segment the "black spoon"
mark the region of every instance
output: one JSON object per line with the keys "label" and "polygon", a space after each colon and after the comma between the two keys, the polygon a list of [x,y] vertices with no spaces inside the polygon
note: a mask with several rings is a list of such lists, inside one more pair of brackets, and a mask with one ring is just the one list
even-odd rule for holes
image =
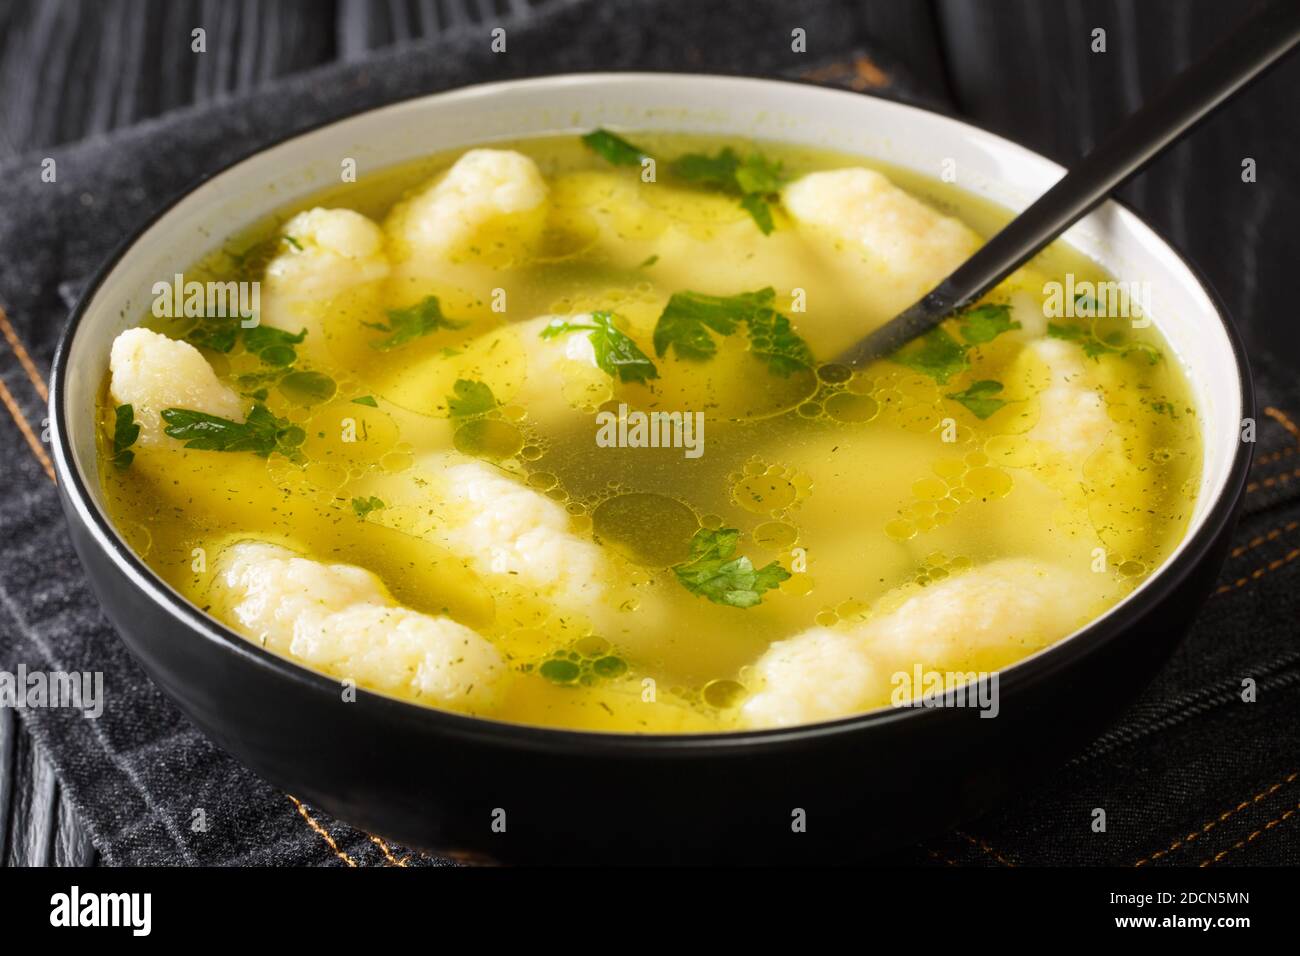
{"label": "black spoon", "polygon": [[938,326],[945,318],[980,298],[1100,203],[1109,193],[1290,51],[1300,39],[1300,0],[1276,0],[1215,46],[1205,57],[1178,76],[1163,93],[1134,113],[1054,185],[924,297],[841,354],[838,362],[859,367],[887,354]]}

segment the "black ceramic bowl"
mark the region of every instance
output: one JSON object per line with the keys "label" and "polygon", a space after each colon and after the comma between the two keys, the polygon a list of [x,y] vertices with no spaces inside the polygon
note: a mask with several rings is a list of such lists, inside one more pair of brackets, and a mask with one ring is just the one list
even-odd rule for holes
{"label": "black ceramic bowl", "polygon": [[1204,428],[1204,477],[1189,534],[1176,553],[1127,600],[1082,630],[1000,673],[1000,716],[990,720],[967,708],[892,709],[795,729],[691,736],[610,735],[519,726],[445,713],[366,692],[344,705],[337,682],[256,647],[182,599],[131,552],[105,515],[97,475],[94,410],[113,338],[145,314],[153,282],[180,272],[224,235],[249,225],[278,205],[336,181],[343,156],[372,170],[435,151],[491,140],[610,126],[739,134],[841,149],[937,174],[943,159],[955,159],[962,187],[1013,209],[1021,208],[1060,176],[1060,167],[1029,151],[956,119],[868,97],[799,84],[704,76],[617,74],[562,77],[495,84],[411,100],[336,122],[272,146],[202,181],[127,243],[103,270],[78,307],[55,357],[50,401],[59,484],[75,547],[112,622],[152,678],[215,742],[279,787],[357,826],[416,848],[502,861],[845,860],[941,830],[988,807],[998,796],[1093,736],[1141,691],[1183,635],[1221,568],[1253,447],[1240,441],[1241,422],[1255,414],[1245,355],[1219,304],[1185,261],[1136,216],[1111,202],[1086,218],[1066,238],[1120,278],[1150,282],[1153,315],[1193,385]]}

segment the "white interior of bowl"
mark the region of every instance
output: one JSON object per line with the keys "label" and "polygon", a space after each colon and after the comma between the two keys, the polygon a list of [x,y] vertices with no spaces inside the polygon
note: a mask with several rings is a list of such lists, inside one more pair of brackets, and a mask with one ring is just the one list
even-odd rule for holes
{"label": "white interior of bowl", "polygon": [[[96,477],[94,405],[115,335],[139,322],[151,302],[153,282],[181,271],[219,244],[223,237],[254,223],[277,206],[338,182],[342,158],[354,158],[360,174],[432,153],[491,140],[587,130],[597,126],[733,134],[818,146],[873,157],[937,177],[946,159],[956,162],[957,185],[1016,211],[1024,207],[1062,175],[1061,167],[1015,144],[952,119],[883,100],[818,87],[752,79],[652,74],[592,74],[492,84],[400,103],[327,126],[262,152],[203,184],[153,224],[99,286],[70,349],[64,395],[68,435],[77,467],[102,510]],[[1242,390],[1231,344],[1203,287],[1172,250],[1138,219],[1114,204],[1106,204],[1070,230],[1065,239],[1121,279],[1150,283],[1152,315],[1191,382],[1204,428],[1204,472],[1189,534],[1197,528],[1226,484],[1239,440]]]}

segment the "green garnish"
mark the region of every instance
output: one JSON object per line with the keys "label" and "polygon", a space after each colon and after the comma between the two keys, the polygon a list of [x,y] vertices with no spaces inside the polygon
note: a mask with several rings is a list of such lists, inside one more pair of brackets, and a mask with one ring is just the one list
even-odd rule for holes
{"label": "green garnish", "polygon": [[186,441],[185,447],[200,450],[227,451],[250,451],[261,457],[267,457],[275,450],[295,460],[301,457],[299,448],[306,436],[302,428],[274,415],[262,403],[256,403],[248,415],[246,421],[242,423],[197,411],[179,408],[170,408],[162,411],[161,416],[167,426],[164,430],[168,436]]}
{"label": "green garnish", "polygon": [[371,344],[375,349],[384,350],[395,348],[440,329],[463,329],[469,322],[453,320],[443,315],[439,300],[436,296],[430,295],[414,305],[405,308],[387,310],[388,323],[363,323],[367,326],[390,334],[385,338]]}
{"label": "green garnish", "polygon": [[593,348],[597,365],[610,376],[618,378],[622,382],[644,382],[658,377],[658,372],[652,361],[639,348],[634,340],[613,325],[614,314],[601,311],[592,313],[590,323],[570,322],[558,319],[547,325],[539,334],[544,340],[577,331],[586,331]]}
{"label": "green garnish", "polygon": [[1117,341],[1118,333],[1109,341],[1097,336],[1093,324],[1063,323],[1048,322],[1047,336],[1072,342],[1079,345],[1087,356],[1096,360],[1103,354],[1115,354],[1123,358],[1135,353],[1144,355],[1150,364],[1155,365],[1160,361],[1161,353],[1153,346],[1146,343]]}
{"label": "green garnish", "polygon": [[644,158],[649,158],[649,154],[622,138],[604,129],[598,129],[582,137],[583,143],[613,165],[639,166]]}
{"label": "green garnish", "polygon": [[652,266],[659,261],[659,254],[652,254],[642,262],[639,264],[638,268],[647,268]]}
{"label": "green garnish", "polygon": [[193,345],[221,353],[229,353],[238,340],[241,329],[239,316],[208,316],[201,317],[197,324],[186,333],[185,340]]}
{"label": "green garnish", "polygon": [[113,445],[112,463],[119,469],[127,468],[134,460],[134,452],[128,449],[139,439],[140,427],[134,420],[133,406],[129,404],[116,406],[114,427],[112,439]]}
{"label": "green garnish", "polygon": [[274,367],[286,367],[293,364],[298,357],[294,346],[301,343],[307,334],[305,329],[295,334],[276,328],[259,324],[244,330],[244,346],[247,351],[258,356],[263,362]]}
{"label": "green garnish", "polygon": [[757,152],[742,158],[728,146],[714,156],[699,154],[687,154],[672,162],[671,171],[677,178],[694,184],[739,196],[741,206],[748,212],[765,236],[773,231],[774,225],[769,202],[775,198],[785,180],[781,164],[772,162]]}
{"label": "green garnish", "polygon": [[329,376],[315,371],[293,371],[283,377],[278,384],[280,391],[292,400],[300,404],[311,405],[327,401],[335,395],[337,388],[335,381]]}
{"label": "green garnish", "polygon": [[760,603],[763,593],[776,587],[792,575],[775,561],[760,569],[755,569],[748,557],[734,557],[740,532],[736,529],[699,529],[690,542],[690,560],[673,567],[674,573],[682,585],[690,591],[715,603],[738,608],[750,608]]}
{"label": "green garnish", "polygon": [[558,684],[572,684],[576,682],[581,674],[581,669],[578,663],[565,658],[551,658],[542,663],[538,669],[539,676]]}
{"label": "green garnish", "polygon": [[376,399],[372,396],[367,395],[352,399],[351,402],[357,404],[374,408],[378,407]]}
{"label": "green garnish", "polygon": [[892,360],[933,378],[940,384],[946,384],[950,378],[968,368],[967,347],[956,340],[941,327],[937,327],[889,356]]}
{"label": "green garnish", "polygon": [[982,380],[973,383],[962,392],[947,393],[946,397],[956,400],[982,421],[1009,403],[995,396],[1002,392],[1004,386],[999,382],[992,380]]}
{"label": "green garnish", "polygon": [[988,343],[1004,332],[1021,329],[1021,323],[1010,318],[1011,311],[1009,305],[997,304],[976,307],[961,313],[959,317],[959,329],[963,339],[970,344],[978,345]]}
{"label": "green garnish", "polygon": [[498,403],[490,387],[482,381],[459,379],[453,385],[454,394],[446,398],[451,417],[471,417],[487,413],[496,408]]}
{"label": "green garnish", "polygon": [[282,251],[283,246],[287,245],[297,251],[302,251],[303,247],[296,239],[290,236],[271,236],[248,247],[239,253],[227,253],[234,266],[234,270],[238,278],[244,280],[255,280],[261,277],[270,261]]}
{"label": "green garnish", "polygon": [[[751,216],[765,236],[773,231],[774,225],[770,204],[786,180],[781,165],[755,152],[743,158],[728,146],[713,156],[699,153],[688,153],[672,161],[669,172],[677,179],[698,186],[738,196],[741,205]],[[582,137],[582,142],[612,165],[623,166],[638,166],[651,156],[647,151],[604,129],[598,129]]]}
{"label": "green garnish", "polygon": [[355,497],[351,499],[351,504],[354,511],[358,518],[364,520],[368,514],[374,511],[386,508],[384,501],[376,496],[370,496],[365,498]]}
{"label": "green garnish", "polygon": [[676,293],[672,296],[658,319],[653,336],[656,355],[663,356],[671,347],[678,357],[704,361],[716,355],[717,344],[712,333],[730,336],[742,322],[748,327],[751,350],[766,361],[770,371],[783,376],[800,367],[813,366],[811,350],[794,329],[788,318],[772,309],[775,291],[769,287],[758,291],[725,297],[712,296],[688,291]]}

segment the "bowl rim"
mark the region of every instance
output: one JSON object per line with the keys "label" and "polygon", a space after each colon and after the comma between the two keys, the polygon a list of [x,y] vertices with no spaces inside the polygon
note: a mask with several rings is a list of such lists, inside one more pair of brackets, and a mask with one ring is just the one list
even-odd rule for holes
{"label": "bowl rim", "polygon": [[[523,86],[615,83],[633,81],[741,82],[761,87],[811,87],[827,97],[872,97],[902,110],[939,116],[993,138],[1064,170],[1060,163],[996,130],[946,110],[802,80],[739,75],[640,71],[606,71],[546,75],[465,85],[433,93],[420,93],[351,111],[278,137],[192,179],[116,245],[82,292],[60,336],[52,361],[48,402],[54,462],[69,521],[77,519],[116,568],[185,630],[310,691],[337,698],[338,680],[258,646],[197,607],[164,582],[126,544],[85,484],[65,425],[64,382],[73,342],[100,287],[158,221],[203,185],[282,144],[371,113],[424,100],[434,101],[506,93]],[[386,720],[467,740],[552,752],[559,750],[623,758],[651,758],[664,755],[707,756],[726,751],[792,746],[811,739],[867,731],[901,721],[942,720],[955,708],[935,707],[879,708],[850,716],[788,727],[689,733],[645,734],[550,727],[475,716],[423,705],[358,687],[355,701],[359,711],[373,710]],[[1176,554],[1132,597],[1068,636],[996,672],[1002,691],[1009,693],[1038,680],[1120,636],[1153,605],[1169,597],[1199,565],[1235,518],[1254,452],[1254,442],[1238,441],[1223,487],[1196,530],[1183,539]],[[1244,345],[1220,295],[1185,253],[1121,200],[1109,198],[1100,206],[1115,205],[1173,255],[1201,287],[1226,335],[1239,379],[1242,419],[1257,417],[1253,381]]]}

